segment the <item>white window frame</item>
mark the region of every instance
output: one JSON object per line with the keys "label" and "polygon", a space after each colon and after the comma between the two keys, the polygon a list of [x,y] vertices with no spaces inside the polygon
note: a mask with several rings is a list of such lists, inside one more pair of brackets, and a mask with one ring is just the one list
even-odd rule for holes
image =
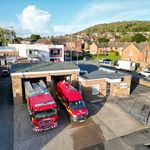
{"label": "white window frame", "polygon": [[100,90],[100,89],[99,85],[92,85],[91,87],[92,91],[92,95],[98,95]]}

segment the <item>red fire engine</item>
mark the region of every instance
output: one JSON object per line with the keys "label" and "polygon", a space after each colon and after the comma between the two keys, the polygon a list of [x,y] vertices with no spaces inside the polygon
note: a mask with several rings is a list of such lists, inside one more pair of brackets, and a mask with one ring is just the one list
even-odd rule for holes
{"label": "red fire engine", "polygon": [[27,105],[31,120],[32,128],[33,126],[33,131],[38,132],[45,130],[47,130],[51,128],[55,128],[57,125],[58,118],[57,111],[57,106],[54,100],[54,99],[48,90],[45,84],[41,79],[39,82],[35,83],[30,83],[30,81],[28,81],[24,82],[25,90],[25,94],[27,102]]}
{"label": "red fire engine", "polygon": [[58,81],[56,88],[57,92],[57,96],[60,100],[63,105],[64,105],[70,116],[70,120],[74,122],[81,122],[86,120],[88,113],[88,111],[86,107],[83,99],[81,95],[78,90],[73,87],[70,83],[64,81],[60,81],[59,83]]}

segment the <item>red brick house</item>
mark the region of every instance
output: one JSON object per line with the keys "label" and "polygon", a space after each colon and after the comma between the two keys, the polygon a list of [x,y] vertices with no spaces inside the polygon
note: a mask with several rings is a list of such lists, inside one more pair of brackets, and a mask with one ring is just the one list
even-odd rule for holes
{"label": "red brick house", "polygon": [[94,41],[90,46],[90,54],[94,55],[99,54],[107,54],[105,55],[109,54],[110,50],[110,46],[109,48],[108,43],[104,43],[96,44]]}
{"label": "red brick house", "polygon": [[122,58],[124,60],[132,60],[133,62],[140,63],[141,67],[143,67],[143,68],[149,65],[150,63],[150,45],[147,43],[133,43],[129,44],[126,48],[123,49]]}

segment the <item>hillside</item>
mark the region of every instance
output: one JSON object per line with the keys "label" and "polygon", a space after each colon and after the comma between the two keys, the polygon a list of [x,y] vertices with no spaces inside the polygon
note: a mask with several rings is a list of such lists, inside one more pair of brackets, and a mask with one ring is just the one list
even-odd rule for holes
{"label": "hillside", "polygon": [[98,33],[111,32],[118,32],[122,33],[133,32],[150,32],[150,21],[124,21],[122,22],[118,22],[108,23],[96,25],[88,28],[82,31],[77,33],[78,34],[83,33],[83,32],[87,34],[88,35],[90,35],[94,33]]}

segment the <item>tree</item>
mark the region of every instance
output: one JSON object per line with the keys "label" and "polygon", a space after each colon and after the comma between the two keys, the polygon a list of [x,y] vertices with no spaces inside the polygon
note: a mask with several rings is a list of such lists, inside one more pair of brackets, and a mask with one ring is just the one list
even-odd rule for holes
{"label": "tree", "polygon": [[119,40],[121,42],[131,42],[132,41],[132,37],[130,35],[126,34],[122,36]]}
{"label": "tree", "polygon": [[150,35],[147,40],[149,43],[150,41]]}
{"label": "tree", "polygon": [[15,43],[20,44],[21,42],[21,40],[24,40],[20,37],[16,37],[14,40]]}
{"label": "tree", "polygon": [[135,34],[132,38],[132,42],[134,42],[138,43],[143,42],[147,40],[145,36],[141,34]]}
{"label": "tree", "polygon": [[109,39],[105,38],[99,38],[97,39],[99,43],[108,43],[109,41]]}
{"label": "tree", "polygon": [[10,29],[0,28],[0,45],[7,45],[7,43],[13,43],[16,36],[16,34],[14,30]]}
{"label": "tree", "polygon": [[30,37],[31,40],[36,41],[39,39],[41,39],[41,36],[36,34],[32,34]]}

